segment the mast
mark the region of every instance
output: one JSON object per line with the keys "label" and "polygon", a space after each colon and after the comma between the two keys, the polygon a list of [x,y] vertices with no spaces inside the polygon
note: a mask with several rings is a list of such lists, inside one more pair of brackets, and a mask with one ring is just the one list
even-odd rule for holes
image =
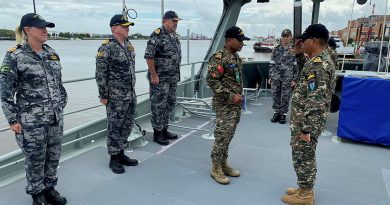
{"label": "mast", "polygon": [[294,23],[294,28],[293,33],[295,37],[301,34],[302,32],[302,1],[300,0],[294,0]]}
{"label": "mast", "polygon": [[34,13],[36,13],[35,0],[33,0],[33,3]]}

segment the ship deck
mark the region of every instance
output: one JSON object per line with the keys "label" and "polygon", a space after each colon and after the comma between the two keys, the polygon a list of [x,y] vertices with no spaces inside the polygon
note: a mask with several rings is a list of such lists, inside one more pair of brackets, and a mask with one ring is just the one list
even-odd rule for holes
{"label": "ship deck", "polygon": [[[270,97],[257,99],[262,105],[248,104],[249,114],[243,114],[235,136],[230,146],[229,157],[230,164],[241,171],[241,177],[231,179],[230,185],[221,185],[215,182],[210,176],[210,153],[213,140],[202,138],[201,135],[207,133],[200,131],[192,131],[176,128],[170,129],[182,136],[165,148],[152,142],[152,134],[149,127],[146,138],[150,143],[145,146],[133,149],[128,155],[139,160],[140,164],[135,167],[126,167],[126,172],[120,175],[112,173],[108,166],[109,157],[103,143],[99,146],[61,162],[58,172],[59,181],[56,189],[68,198],[68,204],[75,205],[139,204],[146,205],[152,204],[187,205],[218,205],[255,204],[274,205],[283,204],[280,200],[287,187],[296,186],[296,177],[292,166],[289,130],[288,124],[273,124],[269,120],[272,115],[271,102]],[[386,205],[390,204],[390,165],[389,161],[390,149],[386,147],[357,143],[341,139],[336,137],[338,113],[330,115],[326,130],[326,135],[320,136],[317,151],[318,174],[315,189],[317,205]],[[0,189],[1,204],[14,205],[31,204],[31,199],[25,192],[26,180],[23,178]],[[186,126],[201,127],[208,130],[212,125],[206,118],[196,117],[188,117],[175,124]]]}

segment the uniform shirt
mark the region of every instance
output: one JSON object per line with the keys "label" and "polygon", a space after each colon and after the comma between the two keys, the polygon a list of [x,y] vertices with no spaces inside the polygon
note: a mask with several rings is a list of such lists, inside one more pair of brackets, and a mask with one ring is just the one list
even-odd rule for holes
{"label": "uniform shirt", "polygon": [[331,47],[327,46],[326,50],[331,58],[335,66],[336,71],[338,68],[338,64],[339,64],[337,52],[333,49]]}
{"label": "uniform shirt", "polygon": [[298,73],[297,62],[295,56],[295,54],[293,50],[292,45],[289,44],[287,48],[286,48],[281,44],[279,44],[279,45],[275,47],[271,56],[270,65],[269,78],[272,80],[295,80],[295,82],[298,78]]}
{"label": "uniform shirt", "polygon": [[[62,79],[60,60],[59,56],[52,48],[43,43],[43,51],[38,55],[25,41],[23,44],[9,50],[6,54],[2,65],[0,69],[0,95],[3,111],[7,119],[10,124],[17,122],[24,124],[32,124],[50,122],[54,115],[58,119],[62,119],[62,113],[67,101],[67,94],[62,84]],[[15,94],[16,98],[14,99]]]}
{"label": "uniform shirt", "polygon": [[96,57],[96,80],[98,88],[100,98],[103,99],[123,100],[127,100],[135,98],[135,84],[136,80],[135,71],[135,53],[134,48],[131,43],[126,39],[123,47],[116,39],[110,39],[105,41],[104,41],[98,50]]}
{"label": "uniform shirt", "polygon": [[[145,52],[144,59],[153,59],[154,61],[155,69],[160,81],[171,82],[180,82],[180,76],[181,52],[181,46],[180,42],[176,33],[169,34],[165,29],[163,25],[162,27],[157,29],[150,35],[150,39],[148,40],[147,45]],[[150,73],[148,70],[148,77],[150,80]]]}
{"label": "uniform shirt", "polygon": [[241,94],[243,89],[242,86],[242,61],[238,54],[239,53],[232,53],[225,48],[220,50],[211,56],[209,60],[207,81],[209,86],[213,91],[215,95],[213,99],[214,104],[215,103],[230,104],[232,99],[235,94]]}
{"label": "uniform shirt", "polygon": [[292,95],[291,118],[291,124],[292,134],[295,136],[301,132],[301,131],[310,132],[318,136],[322,130],[316,129],[325,124],[327,117],[332,95],[335,89],[336,78],[334,64],[326,50],[324,50],[318,55],[310,59],[305,63],[298,81]]}

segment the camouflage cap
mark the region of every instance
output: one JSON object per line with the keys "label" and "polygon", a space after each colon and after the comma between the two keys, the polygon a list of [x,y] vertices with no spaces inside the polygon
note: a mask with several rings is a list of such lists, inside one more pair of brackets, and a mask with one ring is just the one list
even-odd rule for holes
{"label": "camouflage cap", "polygon": [[120,14],[116,14],[118,15],[115,15],[111,18],[110,23],[110,27],[117,26],[117,25],[128,26],[134,26],[134,23],[133,22],[129,22],[127,16]]}
{"label": "camouflage cap", "polygon": [[47,27],[51,28],[55,27],[55,24],[50,22],[48,22],[43,18],[39,15],[34,13],[29,13],[25,15],[21,18],[20,27],[20,28],[29,27],[35,27],[40,28]]}

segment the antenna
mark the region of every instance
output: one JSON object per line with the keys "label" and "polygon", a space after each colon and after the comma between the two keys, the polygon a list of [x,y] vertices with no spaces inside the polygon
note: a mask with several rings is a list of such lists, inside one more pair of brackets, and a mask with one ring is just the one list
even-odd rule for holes
{"label": "antenna", "polygon": [[33,3],[34,13],[36,13],[35,0],[33,0]]}
{"label": "antenna", "polygon": [[[129,17],[131,19],[136,19],[137,17],[137,12],[133,9],[127,9],[127,7],[125,3],[125,0],[123,0],[122,3],[122,15]],[[135,14],[131,15],[129,14],[129,11],[131,11]]]}

